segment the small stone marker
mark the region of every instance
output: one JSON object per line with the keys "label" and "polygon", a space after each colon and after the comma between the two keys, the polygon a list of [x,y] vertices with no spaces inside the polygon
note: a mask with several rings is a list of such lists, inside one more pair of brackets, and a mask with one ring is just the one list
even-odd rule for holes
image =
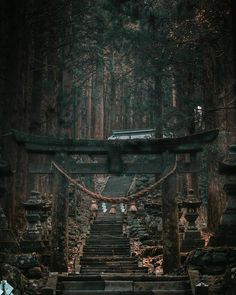
{"label": "small stone marker", "polygon": [[201,282],[197,284],[195,290],[195,295],[208,295],[208,285],[202,282]]}
{"label": "small stone marker", "polygon": [[12,291],[13,291],[14,288],[5,280],[2,280],[0,284],[0,295],[2,294],[7,295],[13,295]]}

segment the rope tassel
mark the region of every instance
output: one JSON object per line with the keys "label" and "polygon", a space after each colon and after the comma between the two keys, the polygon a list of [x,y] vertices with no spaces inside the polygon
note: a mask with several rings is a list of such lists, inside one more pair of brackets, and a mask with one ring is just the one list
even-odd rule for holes
{"label": "rope tassel", "polygon": [[136,200],[142,197],[147,193],[153,190],[167,178],[172,174],[174,173],[177,167],[177,161],[175,161],[174,167],[167,173],[156,182],[145,188],[144,188],[137,192],[126,197],[119,197],[115,198],[111,196],[104,196],[100,194],[93,192],[89,190],[85,187],[77,180],[73,179],[66,170],[53,161],[52,160],[52,165],[63,175],[64,175],[66,179],[76,186],[92,198],[96,200],[101,201],[108,203],[115,204],[125,203],[127,204]]}

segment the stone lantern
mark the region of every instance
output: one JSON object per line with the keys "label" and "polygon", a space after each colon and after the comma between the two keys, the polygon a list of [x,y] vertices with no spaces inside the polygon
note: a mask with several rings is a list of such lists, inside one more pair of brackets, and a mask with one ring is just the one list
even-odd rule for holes
{"label": "stone lantern", "polygon": [[219,174],[225,175],[225,179],[224,190],[227,195],[227,203],[226,208],[221,219],[221,222],[215,234],[210,241],[210,245],[215,246],[229,246],[236,247],[236,145],[231,145],[229,148],[228,155],[219,166]]}
{"label": "stone lantern", "polygon": [[20,244],[22,252],[26,253],[30,253],[35,252],[41,253],[44,247],[44,245],[42,241],[42,237],[41,235],[42,231],[40,219],[40,212],[43,206],[43,202],[40,193],[36,191],[31,191],[30,195],[27,201],[23,203],[23,206],[26,211],[26,215],[25,215],[27,223],[26,231],[24,233],[22,238],[23,238]]}
{"label": "stone lantern", "polygon": [[200,231],[198,229],[196,225],[196,219],[198,218],[199,214],[198,215],[198,210],[201,205],[201,201],[194,195],[194,193],[193,189],[189,189],[189,192],[187,196],[186,200],[183,201],[183,207],[187,209],[187,211],[185,215],[185,219],[187,220],[188,224],[186,231],[184,234],[184,238],[182,242],[181,249],[182,252],[188,252],[196,248],[205,246],[204,245],[204,241],[201,237]]}

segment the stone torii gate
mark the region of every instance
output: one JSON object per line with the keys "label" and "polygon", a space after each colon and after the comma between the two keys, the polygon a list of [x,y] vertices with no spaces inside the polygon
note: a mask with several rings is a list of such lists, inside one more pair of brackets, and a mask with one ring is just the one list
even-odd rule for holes
{"label": "stone torii gate", "polygon": [[[176,138],[152,139],[112,140],[78,140],[45,136],[40,136],[32,135],[15,130],[12,130],[14,139],[18,144],[23,145],[27,152],[31,155],[28,170],[29,175],[53,173],[50,161],[43,164],[37,159],[37,155],[48,155],[50,160],[54,160],[65,168],[71,174],[157,174],[161,175],[160,161],[152,160],[146,163],[131,163],[123,161],[123,156],[128,155],[161,155],[163,160],[167,155],[186,154],[190,154],[190,158],[195,159],[198,152],[201,152],[205,144],[212,142],[218,136],[218,131],[214,130],[188,136]],[[176,189],[176,174],[174,173],[167,178],[163,187],[163,196],[162,201],[163,209],[163,225],[165,223],[163,253],[164,261],[163,265],[165,273],[171,272],[178,267],[180,262],[177,214]],[[52,256],[52,268],[56,271],[66,271],[67,259],[66,260],[67,243],[65,229],[67,226],[67,202],[65,181],[65,177],[59,173],[54,171],[54,193],[56,196],[56,205],[57,211],[60,211],[60,222],[54,220],[55,228],[52,230],[58,235],[54,235],[57,240],[57,246]],[[95,157],[105,157],[105,161],[96,163],[82,163],[76,164],[72,161],[68,166],[69,159],[68,155],[81,155],[84,154]],[[196,173],[196,160],[189,163],[178,163],[177,168],[177,173]]]}

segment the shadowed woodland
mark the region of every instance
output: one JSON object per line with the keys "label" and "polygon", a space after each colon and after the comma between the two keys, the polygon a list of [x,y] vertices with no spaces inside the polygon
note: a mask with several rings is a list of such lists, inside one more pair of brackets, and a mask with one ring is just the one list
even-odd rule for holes
{"label": "shadowed woodland", "polygon": [[[235,194],[235,189],[223,189],[227,182],[224,176],[229,171],[224,166],[219,174],[219,163],[226,163],[230,165],[231,184],[235,184],[235,145],[231,150],[234,158],[224,162],[230,147],[236,143],[236,45],[235,33],[236,3],[232,0],[221,1],[217,0],[136,0],[41,0],[33,1],[1,0],[0,5],[0,123],[0,208],[0,248],[4,235],[4,223],[21,247],[11,257],[11,251],[0,251],[0,275],[14,286],[14,294],[54,294],[44,290],[51,272],[75,272],[79,269],[76,263],[90,233],[91,246],[87,241],[87,247],[91,247],[97,236],[96,230],[107,231],[113,230],[119,234],[119,226],[123,225],[123,232],[132,240],[116,242],[126,246],[130,243],[132,255],[138,257],[144,267],[147,263],[149,274],[161,269],[162,241],[158,233],[162,231],[161,205],[161,193],[169,191],[168,185],[163,185],[162,192],[159,187],[131,206],[137,206],[136,218],[132,215],[125,224],[118,212],[106,219],[98,211],[97,222],[94,214],[97,205],[84,193],[72,186],[63,185],[49,173],[31,174],[28,167],[43,165],[50,167],[51,154],[29,152],[31,139],[16,139],[20,136],[36,136],[36,141],[42,136],[72,142],[80,140],[107,140],[114,130],[155,129],[155,139],[160,140],[183,137],[218,129],[218,136],[205,144],[194,160],[199,163],[198,180],[190,172],[176,175],[176,191],[168,192],[185,198],[194,194],[201,202],[197,224],[206,245],[217,232],[227,205],[228,194]],[[225,268],[217,271],[218,263],[213,264],[212,277],[204,282],[213,287],[206,293],[193,294],[236,294],[235,272],[233,278],[226,273],[236,267],[235,245],[217,244],[212,246],[231,246],[225,250],[217,248],[216,254],[202,247],[203,252],[186,254],[180,257],[186,264],[171,270],[172,275],[188,275],[187,265],[200,257],[219,255],[227,252],[232,265],[224,261]],[[38,266],[31,262],[38,257],[37,247],[24,256],[21,242],[28,223],[26,211],[33,208],[25,206],[32,190],[36,202],[40,191],[49,220],[43,231],[49,253],[43,253]],[[68,232],[68,260],[67,269],[55,269],[48,261],[55,246],[56,236],[51,239],[55,218],[61,219],[63,230]],[[99,194],[112,195],[112,176],[91,173],[74,176],[80,183]],[[157,181],[158,175],[143,173],[120,181],[119,187],[127,187],[120,193],[128,195]],[[55,217],[56,207],[55,193],[69,195],[69,216],[65,224],[63,214]],[[77,154],[65,159],[60,163],[73,161],[77,164],[86,163],[100,163],[94,154],[84,155]],[[177,157],[179,162],[192,162],[189,154],[180,153]],[[190,273],[191,284],[199,282],[202,276],[194,279]],[[236,208],[234,199],[231,211],[235,218]],[[142,243],[142,238],[145,234],[150,243]],[[145,162],[145,151],[138,161]],[[99,210],[105,210],[102,204],[98,202]],[[25,267],[19,267],[20,258]],[[202,265],[193,270],[201,271]],[[61,291],[56,294],[72,294]]]}

